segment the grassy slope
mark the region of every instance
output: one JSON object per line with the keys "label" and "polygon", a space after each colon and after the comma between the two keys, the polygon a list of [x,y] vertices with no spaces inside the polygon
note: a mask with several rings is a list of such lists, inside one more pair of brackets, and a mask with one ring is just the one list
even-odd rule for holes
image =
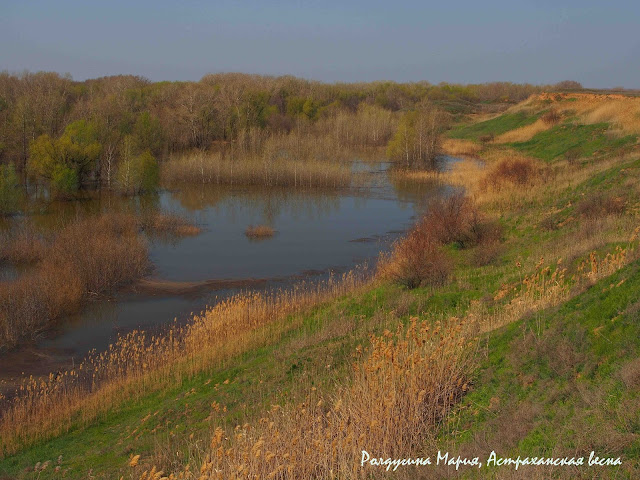
{"label": "grassy slope", "polygon": [[[580,222],[569,223],[566,228],[548,231],[539,227],[540,221],[551,208],[557,224],[571,216],[576,200],[597,191],[624,190],[624,178],[640,176],[640,162],[633,160],[605,169],[577,187],[523,209],[514,209],[502,213],[501,222],[506,228],[504,250],[497,264],[484,267],[468,267],[467,260],[471,252],[454,252],[459,262],[455,282],[436,293],[426,288],[408,292],[385,284],[363,294],[319,307],[304,317],[302,328],[293,328],[274,344],[250,351],[207,374],[187,381],[178,389],[150,396],[136,403],[130,403],[89,428],[74,430],[68,434],[25,450],[0,462],[0,475],[25,478],[56,478],[52,467],[37,474],[25,470],[38,462],[53,461],[62,454],[62,469],[70,468],[67,478],[83,478],[90,468],[98,478],[114,478],[127,473],[127,462],[132,454],[142,454],[141,464],[155,454],[178,465],[198,456],[193,446],[208,444],[210,426],[227,423],[233,425],[256,416],[268,405],[295,396],[311,384],[329,390],[332,383],[347,376],[349,362],[355,345],[366,342],[368,334],[423,310],[437,316],[464,313],[471,300],[487,301],[501,285],[518,279],[520,273],[512,267],[516,260],[533,263],[542,246],[554,244],[580,231]],[[611,291],[620,292],[609,306],[599,311],[599,285],[555,312],[548,312],[515,324],[490,337],[488,353],[476,375],[476,388],[463,402],[457,419],[459,435],[443,434],[442,442],[470,449],[483,427],[489,427],[496,438],[507,437],[514,408],[534,406],[537,415],[518,440],[504,448],[531,451],[574,441],[585,425],[576,423],[572,432],[563,428],[568,408],[573,418],[589,421],[578,408],[576,390],[567,390],[573,371],[585,371],[580,385],[604,397],[621,388],[620,379],[598,384],[598,379],[608,371],[600,366],[611,356],[613,372],[637,353],[637,345],[628,341],[634,331],[629,325],[634,314],[632,308],[608,327],[619,328],[620,348],[593,349],[588,336],[594,327],[581,326],[582,316],[588,312],[593,323],[598,321],[598,315],[626,309],[625,299],[638,289],[637,267],[631,267],[620,274],[627,280]],[[452,134],[475,138],[483,134],[510,130],[534,121],[536,117],[498,118],[490,124],[457,129]],[[555,360],[557,351],[566,352],[571,361],[559,376],[539,355],[539,344],[546,344],[547,358]],[[546,142],[529,145],[528,154],[542,158],[548,154]],[[573,145],[557,137],[558,147],[553,150],[554,161]],[[638,393],[623,392],[617,405],[624,405]],[[228,407],[226,412],[212,414],[212,401]],[[532,325],[536,334],[525,344],[521,338]],[[626,445],[622,451],[626,454],[637,452],[637,447]],[[564,338],[579,338],[583,342],[574,346]],[[604,241],[601,250],[610,250],[615,244]],[[196,432],[195,441],[187,442],[191,432]],[[621,352],[622,358],[612,356],[613,351]],[[595,413],[605,414],[602,405]]]}
{"label": "grassy slope", "polygon": [[449,132],[449,136],[453,138],[477,140],[482,136],[492,134],[497,136],[508,131],[534,123],[538,119],[539,115],[530,115],[524,112],[519,112],[515,113],[509,113],[498,116],[489,120],[468,125],[464,124],[454,128]]}
{"label": "grassy slope", "polygon": [[[599,468],[597,478],[633,478],[638,473],[640,454],[640,299],[640,261],[605,279],[559,308],[533,315],[497,331],[487,339],[486,356],[474,378],[475,389],[463,401],[459,408],[459,414],[449,423],[450,431],[443,435],[442,441],[446,448],[486,457],[493,449],[501,456],[587,456],[593,450],[602,457],[622,457],[624,464],[619,468]],[[593,472],[567,469],[566,476],[592,478]],[[482,470],[482,477],[504,475],[509,468]],[[540,469],[524,468],[522,478],[544,473]],[[476,471],[468,470],[466,476],[478,476]]]}

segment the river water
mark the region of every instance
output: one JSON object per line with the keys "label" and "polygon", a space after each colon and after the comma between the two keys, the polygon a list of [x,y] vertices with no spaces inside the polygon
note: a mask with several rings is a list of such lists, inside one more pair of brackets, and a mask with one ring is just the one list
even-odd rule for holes
{"label": "river water", "polygon": [[[203,231],[198,235],[184,238],[148,238],[152,268],[148,279],[159,283],[195,285],[200,287],[151,292],[129,287],[109,297],[92,300],[77,314],[62,320],[57,327],[46,332],[33,342],[10,352],[0,353],[0,379],[8,381],[24,374],[42,374],[77,362],[92,349],[103,350],[120,335],[135,329],[156,329],[175,320],[184,321],[222,298],[249,288],[260,289],[286,288],[297,281],[315,282],[348,270],[364,262],[374,262],[380,252],[388,248],[394,239],[408,229],[430,199],[446,192],[446,187],[435,185],[409,185],[390,181],[386,163],[358,164],[365,182],[359,186],[338,191],[327,191],[272,188],[227,187],[211,185],[190,185],[162,192],[150,198],[124,198],[104,196],[73,202],[49,203],[33,216],[34,223],[57,225],[71,218],[102,211],[153,210],[179,214],[193,220]],[[276,232],[274,236],[261,240],[250,240],[244,233],[248,225],[270,225]],[[0,272],[0,281],[14,279],[18,273],[6,265]],[[231,280],[228,285],[218,280]]]}

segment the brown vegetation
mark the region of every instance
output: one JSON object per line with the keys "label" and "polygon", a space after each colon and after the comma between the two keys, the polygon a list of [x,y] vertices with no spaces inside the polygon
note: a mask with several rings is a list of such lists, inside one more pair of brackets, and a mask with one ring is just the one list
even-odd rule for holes
{"label": "brown vegetation", "polygon": [[186,154],[171,160],[163,165],[162,176],[169,183],[191,182],[227,185],[247,185],[309,187],[328,187],[332,188],[349,186],[351,179],[351,167],[346,161],[345,152],[336,140],[328,136],[318,138],[308,134],[292,134],[262,139],[257,135],[249,144],[226,153],[219,152],[215,153],[197,152]]}
{"label": "brown vegetation", "polygon": [[142,275],[147,269],[147,251],[144,242],[139,238],[136,224],[132,216],[105,215],[100,217],[79,221],[66,227],[45,246],[39,245],[37,249],[18,250],[23,236],[19,236],[14,240],[10,258],[15,261],[27,258],[36,263],[16,280],[0,282],[0,346],[11,346],[21,337],[30,335],[48,326],[63,314],[75,311],[87,295],[105,293]]}
{"label": "brown vegetation", "polygon": [[505,184],[510,184],[519,186],[530,185],[538,179],[541,169],[537,161],[525,157],[513,156],[515,157],[499,160],[484,177],[482,184],[497,191]]}
{"label": "brown vegetation", "polygon": [[443,245],[454,243],[459,248],[477,247],[474,256],[476,264],[485,265],[492,262],[499,255],[502,230],[497,223],[485,220],[473,203],[470,198],[458,193],[444,199],[439,199],[431,202],[427,212],[406,237],[396,242],[391,254],[380,262],[378,276],[393,281],[409,288],[415,288],[428,285],[433,286],[444,285],[453,269],[453,262],[443,249]]}
{"label": "brown vegetation", "polygon": [[5,403],[0,420],[0,457],[10,454],[20,448],[68,431],[74,425],[86,425],[127,400],[135,399],[150,393],[170,389],[199,373],[213,369],[223,361],[249,348],[264,344],[291,328],[295,318],[290,317],[324,301],[355,292],[367,281],[369,276],[367,270],[358,270],[316,285],[301,284],[289,290],[267,294],[247,293],[222,301],[201,315],[193,317],[186,326],[175,325],[168,331],[156,337],[137,330],[121,338],[106,351],[90,356],[75,368],[44,379],[28,379],[19,389],[16,397]]}
{"label": "brown vegetation", "polygon": [[275,230],[271,227],[267,225],[259,225],[255,226],[251,225],[245,230],[245,235],[250,238],[255,239],[262,239],[271,237],[275,234]]}

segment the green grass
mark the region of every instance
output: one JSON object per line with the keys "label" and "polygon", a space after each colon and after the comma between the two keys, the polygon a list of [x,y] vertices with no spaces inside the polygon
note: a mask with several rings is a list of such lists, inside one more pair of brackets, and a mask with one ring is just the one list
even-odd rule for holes
{"label": "green grass", "polygon": [[[493,449],[501,456],[588,456],[593,449],[601,456],[622,457],[624,463],[622,469],[598,470],[598,478],[637,478],[640,454],[640,307],[640,262],[636,262],[603,280],[559,308],[543,312],[510,325],[487,338],[487,356],[475,374],[473,391],[459,405],[458,414],[450,423],[454,428],[443,434],[440,440],[448,449],[473,450],[480,444],[489,446],[489,450],[475,453],[485,457]],[[467,476],[486,478],[487,469],[478,472],[467,470]]]}
{"label": "green grass", "polygon": [[[65,478],[85,478],[90,469],[96,478],[119,478],[130,474],[127,463],[131,455],[142,454],[141,464],[157,450],[170,450],[174,462],[183,464],[194,458],[193,448],[207,449],[211,428],[218,425],[234,426],[259,415],[272,404],[295,400],[311,385],[330,393],[336,382],[347,380],[353,351],[358,344],[366,345],[368,335],[425,312],[430,316],[462,315],[472,301],[486,302],[488,310],[500,307],[489,300],[502,284],[516,281],[523,273],[514,268],[515,261],[529,258],[537,246],[573,234],[580,220],[554,232],[541,231],[538,224],[543,213],[554,205],[562,209],[557,215],[560,220],[573,213],[566,205],[594,192],[623,189],[625,178],[638,176],[639,160],[635,158],[598,173],[582,184],[519,210],[503,212],[500,220],[505,230],[504,252],[495,264],[479,268],[468,266],[472,251],[448,248],[458,264],[454,282],[438,290],[426,288],[409,291],[386,285],[315,308],[272,343],[249,351],[168,391],[160,392],[126,404],[86,428],[75,428],[69,433],[38,444],[0,462],[0,478],[59,478],[52,469],[58,456],[62,455],[62,469],[71,469]],[[628,388],[619,375],[626,365],[640,354],[637,293],[640,289],[640,266],[634,264],[557,309],[533,315],[484,338],[482,350],[487,353],[475,375],[473,391],[462,401],[458,415],[448,422],[440,440],[450,450],[471,449],[484,430],[500,453],[548,453],[554,448],[577,449],[592,441],[595,447],[618,452],[628,458],[639,458],[640,392]],[[620,144],[610,144],[603,124],[596,126],[559,125],[544,133],[554,132],[542,142],[539,138],[517,145],[540,158],[551,159],[574,147],[574,135],[586,151],[609,153]],[[533,122],[538,117],[516,114],[509,114],[450,132],[462,138],[475,138],[487,133],[497,134]],[[54,464],[40,474],[25,470],[49,459]],[[227,411],[211,416],[213,401],[227,407]],[[620,438],[619,434],[636,440],[600,445],[596,443]]]}
{"label": "green grass", "polygon": [[509,114],[505,114],[489,120],[469,125],[464,125],[456,127],[449,131],[448,134],[451,138],[477,140],[482,136],[492,134],[497,136],[511,130],[525,126],[533,123],[538,119],[539,115],[533,115],[523,112]]}
{"label": "green grass", "polygon": [[517,142],[509,145],[522,152],[549,162],[563,156],[567,151],[575,149],[581,157],[589,157],[595,154],[612,154],[627,146],[636,143],[637,137],[633,135],[618,137],[607,133],[610,124],[604,123],[586,125],[570,123],[566,123],[555,126],[548,130],[539,133],[526,142]]}

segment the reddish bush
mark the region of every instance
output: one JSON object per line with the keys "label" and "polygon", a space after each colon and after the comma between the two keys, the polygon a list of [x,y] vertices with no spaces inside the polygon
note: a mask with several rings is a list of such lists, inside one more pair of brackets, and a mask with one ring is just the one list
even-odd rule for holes
{"label": "reddish bush", "polygon": [[415,288],[427,285],[441,285],[445,283],[452,269],[452,262],[435,238],[416,227],[403,239],[397,242],[388,261],[382,264],[382,276],[409,288]]}
{"label": "reddish bush", "polygon": [[540,177],[540,169],[535,161],[523,158],[512,158],[503,160],[497,163],[484,179],[483,183],[485,187],[490,186],[497,190],[502,184],[509,183],[519,185],[523,185],[532,184],[536,178]]}

